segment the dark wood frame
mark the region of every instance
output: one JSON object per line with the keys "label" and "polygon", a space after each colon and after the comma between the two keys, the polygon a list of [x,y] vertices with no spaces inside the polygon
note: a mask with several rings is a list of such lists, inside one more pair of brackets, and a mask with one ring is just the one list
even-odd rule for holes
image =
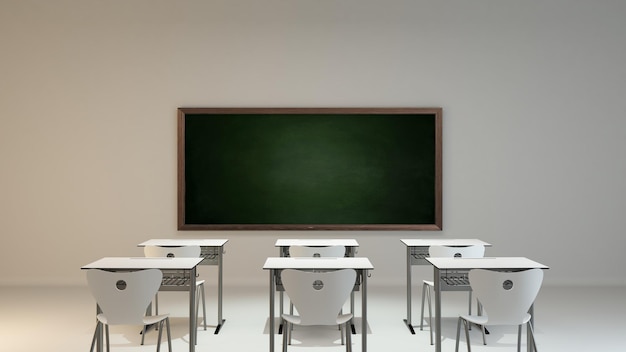
{"label": "dark wood frame", "polygon": [[[411,230],[438,231],[442,230],[442,108],[435,107],[431,108],[179,108],[177,113],[178,119],[178,230],[184,230]],[[185,118],[187,114],[319,114],[434,114],[435,120],[435,222],[431,224],[347,224],[343,225],[329,224],[185,224]]]}

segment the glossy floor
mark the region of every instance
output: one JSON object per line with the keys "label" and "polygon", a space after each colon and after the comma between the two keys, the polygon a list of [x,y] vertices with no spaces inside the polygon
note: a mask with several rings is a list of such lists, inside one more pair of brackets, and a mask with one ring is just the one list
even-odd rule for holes
{"label": "glossy floor", "polygon": [[[89,350],[94,326],[94,302],[86,287],[0,287],[0,351],[15,352],[43,350],[72,352]],[[543,287],[536,302],[536,335],[539,351],[626,351],[626,287]],[[267,333],[268,303],[269,294],[266,287],[225,287],[223,312],[226,323],[218,335],[213,334],[216,318],[215,287],[207,287],[208,322],[210,326],[207,331],[199,330],[196,351],[269,351],[269,337]],[[403,321],[406,316],[406,292],[404,287],[370,287],[368,298],[369,331],[368,338],[368,350],[374,352],[435,351],[429,343],[427,327],[422,332],[417,327],[415,336],[410,334]],[[185,294],[177,292],[160,293],[161,312],[169,312],[172,317],[173,351],[183,352],[189,350],[187,324],[187,303]],[[294,332],[293,344],[288,350],[293,352],[344,351],[340,343],[338,331],[333,328],[301,328]],[[442,351],[454,351],[456,320],[459,312],[466,309],[466,294],[459,292],[445,292],[443,299]],[[152,331],[146,338],[146,344],[141,346],[137,327],[124,326],[111,328],[112,351],[129,352],[155,351],[156,332]],[[488,346],[483,346],[478,329],[472,329],[472,350],[494,352],[515,351],[516,329],[493,327],[487,338]],[[419,321],[419,292],[415,292],[413,307],[413,322]],[[353,335],[353,351],[361,351],[361,335]],[[276,351],[280,351],[282,345],[280,337],[276,337]],[[360,312],[357,294],[357,317]],[[167,345],[162,345],[162,351],[167,351]]]}

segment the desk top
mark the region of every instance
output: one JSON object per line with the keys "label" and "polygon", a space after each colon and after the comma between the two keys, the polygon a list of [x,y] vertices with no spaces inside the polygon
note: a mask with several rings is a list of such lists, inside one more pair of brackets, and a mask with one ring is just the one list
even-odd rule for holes
{"label": "desk top", "polygon": [[262,269],[375,269],[368,258],[363,257],[319,258],[308,257],[304,258],[298,257],[268,257]]}
{"label": "desk top", "polygon": [[357,247],[359,246],[358,242],[354,239],[278,239],[275,244],[276,247],[301,246],[308,246],[312,247],[319,246],[336,246]]}
{"label": "desk top", "polygon": [[478,239],[446,239],[439,238],[435,239],[400,239],[404,244],[409,247],[418,247],[443,246],[465,246],[476,245],[491,246],[491,244]]}
{"label": "desk top", "polygon": [[135,257],[104,257],[80,268],[83,269],[174,269],[185,270],[192,269],[198,265],[203,259],[202,257],[194,258],[184,258],[180,257],[174,258],[157,258]]}
{"label": "desk top", "polygon": [[224,246],[228,239],[151,239],[141,243],[137,245],[140,247],[149,246],[170,246],[174,247],[181,246],[193,246],[197,245],[203,247],[220,247]]}
{"label": "desk top", "polygon": [[549,269],[549,267],[540,263],[536,262],[525,257],[486,257],[482,258],[424,258],[439,269],[529,269],[534,268]]}

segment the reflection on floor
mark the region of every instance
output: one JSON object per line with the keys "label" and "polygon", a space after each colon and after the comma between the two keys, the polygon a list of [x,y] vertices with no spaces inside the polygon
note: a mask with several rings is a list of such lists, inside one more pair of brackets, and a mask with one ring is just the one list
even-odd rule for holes
{"label": "reflection on floor", "polygon": [[[95,326],[95,305],[87,287],[0,287],[0,351],[27,352],[38,350],[73,352],[88,351]],[[598,351],[609,352],[626,350],[626,341],[623,337],[626,327],[626,287],[543,287],[536,302],[536,337],[539,351]],[[208,286],[206,291],[209,327],[206,331],[199,329],[197,351],[269,351],[267,320],[269,315],[268,294],[266,287],[225,287],[223,312],[226,322],[219,335],[214,335],[216,317],[215,288]],[[434,351],[434,346],[430,346],[427,327],[421,332],[417,326],[415,335],[411,335],[403,321],[406,316],[406,287],[373,287],[369,289],[368,309],[369,327],[368,350],[375,352]],[[293,332],[293,343],[288,350],[293,352],[344,351],[338,330],[326,327],[298,328]],[[186,296],[178,292],[161,292],[160,296],[160,311],[171,313],[173,351],[183,352],[189,350]],[[466,309],[466,294],[459,292],[445,292],[443,296],[442,345],[443,351],[454,351],[457,315]],[[154,351],[157,334],[153,331],[146,336],[146,344],[141,347],[138,327],[133,326],[111,327],[112,351],[129,352]],[[515,351],[516,328],[492,327],[487,338],[488,346],[483,346],[478,328],[472,330],[472,350],[490,352]],[[418,290],[414,290],[412,321],[418,326],[420,298]],[[360,334],[353,337],[353,351],[360,351],[361,344]],[[276,336],[276,352],[282,347],[281,336]],[[360,315],[360,301],[357,294],[356,315]]]}

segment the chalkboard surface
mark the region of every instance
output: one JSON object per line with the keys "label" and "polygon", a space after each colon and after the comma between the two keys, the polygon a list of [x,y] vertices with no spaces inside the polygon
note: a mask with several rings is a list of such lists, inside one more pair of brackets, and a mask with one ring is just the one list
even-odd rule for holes
{"label": "chalkboard surface", "polygon": [[338,229],[441,230],[441,108],[383,109],[318,109],[180,108],[178,112],[179,122],[179,230],[240,229]]}

